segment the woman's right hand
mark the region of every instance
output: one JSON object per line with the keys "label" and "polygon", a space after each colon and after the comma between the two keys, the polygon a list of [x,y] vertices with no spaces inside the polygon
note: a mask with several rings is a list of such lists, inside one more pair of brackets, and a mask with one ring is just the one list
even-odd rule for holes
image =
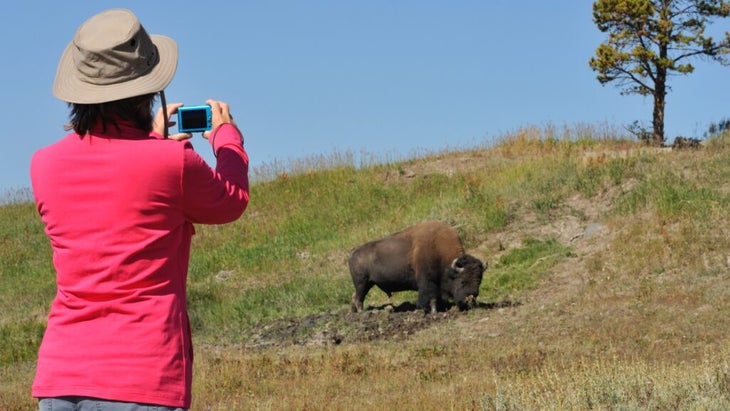
{"label": "woman's right hand", "polygon": [[210,105],[211,109],[212,119],[212,129],[203,133],[203,137],[208,138],[213,130],[223,124],[231,124],[235,126],[237,124],[233,121],[233,117],[230,113],[230,109],[228,104],[224,102],[211,99],[206,100],[206,104]]}

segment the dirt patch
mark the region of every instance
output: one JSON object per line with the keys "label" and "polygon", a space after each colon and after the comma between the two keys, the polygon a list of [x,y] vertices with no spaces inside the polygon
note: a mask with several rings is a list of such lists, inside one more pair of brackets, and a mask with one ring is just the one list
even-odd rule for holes
{"label": "dirt patch", "polygon": [[[299,318],[288,318],[260,324],[251,328],[244,343],[246,347],[260,349],[282,347],[293,345],[306,346],[323,346],[358,343],[384,339],[391,341],[404,339],[422,330],[441,323],[463,317],[468,313],[452,307],[446,311],[433,314],[427,314],[412,303],[405,302],[397,306],[387,305],[369,308],[360,313],[354,313],[346,309],[332,312],[318,313]],[[495,304],[482,303],[471,311],[472,316],[475,312],[484,312],[485,317],[490,310],[515,305],[509,302]]]}

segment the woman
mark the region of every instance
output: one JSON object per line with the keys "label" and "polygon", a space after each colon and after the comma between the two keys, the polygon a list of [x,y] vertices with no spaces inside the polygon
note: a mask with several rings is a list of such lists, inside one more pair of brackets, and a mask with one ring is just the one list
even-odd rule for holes
{"label": "woman", "polygon": [[[114,8],[92,17],[81,26],[61,58],[53,88],[56,97],[69,103],[71,134],[34,154],[31,163],[31,179],[37,207],[51,243],[58,290],[50,309],[47,328],[39,352],[37,370],[32,390],[41,410],[92,409],[128,410],[190,408],[193,353],[186,304],[186,280],[194,223],[219,224],[235,221],[244,211],[249,201],[248,160],[241,135],[232,119],[227,104],[210,99],[213,129],[204,133],[216,155],[216,167],[213,171],[188,143],[189,134],[176,134],[167,138],[168,119],[182,104],[164,105],[164,89],[171,81],[177,66],[177,46],[171,38],[147,34],[132,11]],[[152,106],[158,92],[163,106],[153,119]]]}

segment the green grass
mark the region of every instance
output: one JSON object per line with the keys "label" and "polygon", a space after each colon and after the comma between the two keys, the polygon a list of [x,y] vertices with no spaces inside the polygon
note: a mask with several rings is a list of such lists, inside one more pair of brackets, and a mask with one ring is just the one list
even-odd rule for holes
{"label": "green grass", "polygon": [[[188,301],[196,347],[195,409],[325,409],[334,402],[346,409],[680,409],[725,409],[730,403],[726,341],[730,336],[730,281],[728,275],[730,176],[730,135],[715,137],[700,151],[653,151],[626,139],[613,128],[580,125],[573,127],[526,128],[502,137],[490,147],[424,155],[416,159],[385,161],[363,154],[359,163],[351,153],[317,157],[286,167],[276,165],[260,170],[252,187],[250,207],[239,221],[225,226],[196,226],[189,276]],[[479,300],[502,308],[468,314],[462,319],[398,343],[384,341],[333,348],[320,347],[258,352],[239,348],[249,328],[275,320],[349,309],[352,286],[346,264],[350,248],[427,219],[445,220],[457,228],[468,251],[488,262]],[[0,210],[0,380],[0,409],[33,409],[28,393],[36,354],[55,287],[49,244],[28,193],[20,190]],[[599,221],[608,234],[582,238],[578,229]],[[368,296],[368,304],[379,305],[389,300],[375,289]],[[415,293],[399,293],[394,301],[414,301]]]}

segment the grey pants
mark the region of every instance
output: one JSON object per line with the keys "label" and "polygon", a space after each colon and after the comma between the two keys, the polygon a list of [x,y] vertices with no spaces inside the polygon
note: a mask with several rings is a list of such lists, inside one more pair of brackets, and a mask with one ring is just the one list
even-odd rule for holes
{"label": "grey pants", "polygon": [[187,411],[181,408],[170,407],[136,403],[112,401],[105,400],[87,397],[81,397],[70,396],[66,397],[44,398],[39,400],[39,410],[42,411]]}

